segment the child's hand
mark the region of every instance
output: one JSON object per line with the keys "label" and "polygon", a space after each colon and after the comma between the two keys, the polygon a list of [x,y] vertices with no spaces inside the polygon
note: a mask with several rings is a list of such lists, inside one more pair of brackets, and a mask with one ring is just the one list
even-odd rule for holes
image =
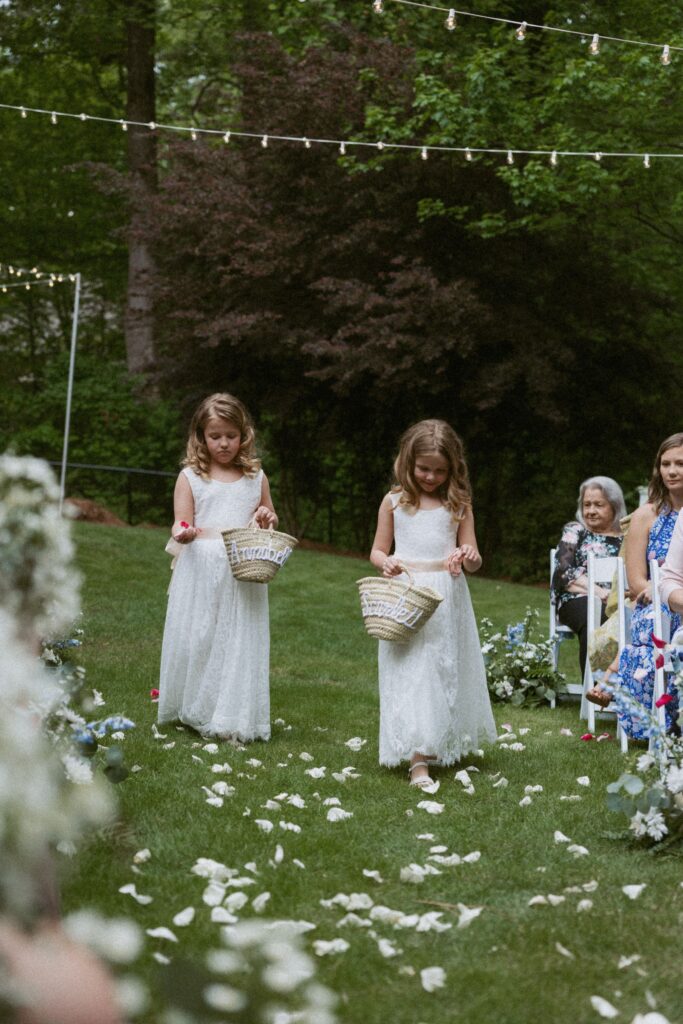
{"label": "child's hand", "polygon": [[258,507],[253,517],[259,528],[266,528],[275,527],[277,523],[277,515],[269,508],[263,505]]}
{"label": "child's hand", "polygon": [[652,589],[651,584],[649,581],[637,596],[636,599],[636,603],[639,604],[644,605],[652,603]]}
{"label": "child's hand", "polygon": [[462,571],[462,563],[464,556],[461,548],[456,548],[448,557],[446,560],[446,565],[449,572],[452,576],[459,576]]}
{"label": "child's hand", "polygon": [[390,578],[399,575],[404,571],[400,560],[393,556],[389,556],[385,560],[382,566],[382,573],[385,578]]}
{"label": "child's hand", "polygon": [[181,520],[180,525],[180,530],[172,534],[174,540],[182,544],[191,543],[200,531],[199,529]]}

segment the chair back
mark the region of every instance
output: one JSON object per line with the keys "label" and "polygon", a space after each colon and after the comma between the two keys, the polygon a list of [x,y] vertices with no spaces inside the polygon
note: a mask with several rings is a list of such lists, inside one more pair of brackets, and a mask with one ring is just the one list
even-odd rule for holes
{"label": "chair back", "polygon": [[[649,563],[652,594],[653,616],[653,633],[657,638],[668,642],[670,638],[670,618],[663,611],[659,588],[661,573],[657,558],[652,558]],[[666,715],[664,706],[657,707],[656,703],[665,693],[666,680],[664,667],[655,668],[652,702],[652,711],[657,715],[659,727],[666,730]],[[653,643],[653,659],[660,653]]]}

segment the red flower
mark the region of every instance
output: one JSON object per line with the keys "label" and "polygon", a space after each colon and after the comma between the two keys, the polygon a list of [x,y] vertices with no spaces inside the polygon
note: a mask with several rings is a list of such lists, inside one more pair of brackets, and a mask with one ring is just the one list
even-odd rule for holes
{"label": "red flower", "polygon": [[666,642],[660,638],[656,637],[654,633],[651,633],[651,637],[654,644],[658,649],[662,649],[666,647]]}
{"label": "red flower", "polygon": [[582,741],[589,741],[593,739],[593,734],[589,733],[585,733],[580,737]]}
{"label": "red flower", "polygon": [[655,706],[658,707],[666,706],[674,701],[673,695],[669,694],[664,694],[655,702]]}
{"label": "red flower", "polygon": [[184,521],[181,521],[180,524],[181,528],[185,529],[189,528],[190,524]]}
{"label": "red flower", "polygon": [[150,697],[153,701],[159,698],[159,690],[155,688],[154,688],[150,690]]}
{"label": "red flower", "polygon": [[656,670],[663,668],[664,664],[664,656],[661,654],[657,654],[655,658],[655,666]]}

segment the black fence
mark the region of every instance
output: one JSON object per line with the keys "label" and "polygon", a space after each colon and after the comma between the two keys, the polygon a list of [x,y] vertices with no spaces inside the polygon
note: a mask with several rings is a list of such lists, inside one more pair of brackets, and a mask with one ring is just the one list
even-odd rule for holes
{"label": "black fence", "polygon": [[[173,493],[177,473],[155,470],[81,463],[67,463],[67,470],[65,492],[67,498],[81,498],[91,500],[105,507],[111,512],[132,525],[147,522],[157,525],[168,524],[172,521]],[[61,467],[61,462],[51,461],[51,465]]]}

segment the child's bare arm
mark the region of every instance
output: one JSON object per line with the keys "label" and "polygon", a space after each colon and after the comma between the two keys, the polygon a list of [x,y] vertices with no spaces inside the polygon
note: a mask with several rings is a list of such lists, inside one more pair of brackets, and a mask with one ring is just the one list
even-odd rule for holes
{"label": "child's bare arm", "polygon": [[370,556],[371,563],[387,577],[399,575],[402,570],[400,563],[397,559],[389,554],[394,540],[393,508],[390,495],[386,495],[382,501],[379,510],[377,528]]}
{"label": "child's bare arm", "polygon": [[194,525],[194,501],[191,488],[185,474],[181,473],[176,483],[174,493],[174,523],[171,531],[173,539],[183,544],[189,543],[194,540],[198,532]]}

